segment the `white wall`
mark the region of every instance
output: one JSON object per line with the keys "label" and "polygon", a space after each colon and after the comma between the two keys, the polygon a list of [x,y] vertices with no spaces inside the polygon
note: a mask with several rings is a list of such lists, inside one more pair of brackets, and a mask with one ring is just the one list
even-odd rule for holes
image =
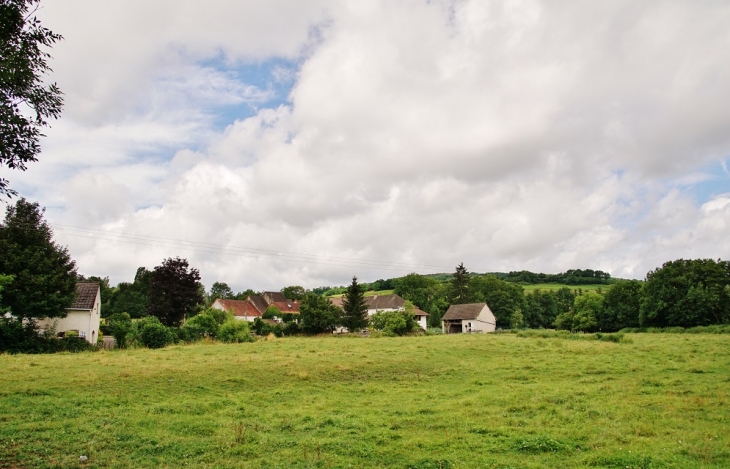
{"label": "white wall", "polygon": [[79,331],[79,336],[83,336],[90,344],[96,344],[98,339],[100,322],[100,295],[97,291],[97,295],[94,304],[93,310],[67,310],[68,314],[65,318],[49,318],[38,321],[38,326],[42,329],[49,329],[53,327],[56,333],[69,331],[70,330],[75,330]]}

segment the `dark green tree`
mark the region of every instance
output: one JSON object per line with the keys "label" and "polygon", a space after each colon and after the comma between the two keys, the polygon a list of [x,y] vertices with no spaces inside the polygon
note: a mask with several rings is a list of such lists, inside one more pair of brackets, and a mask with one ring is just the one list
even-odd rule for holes
{"label": "dark green tree", "polygon": [[[0,164],[12,169],[26,170],[26,164],[37,160],[37,156],[40,151],[39,139],[43,136],[41,128],[48,125],[47,119],[59,117],[63,102],[61,92],[55,84],[45,85],[45,74],[51,70],[47,63],[50,54],[44,50],[63,38],[41,26],[40,22],[34,14],[38,7],[39,0],[1,0],[0,5]],[[17,193],[9,188],[7,179],[0,178],[0,194],[13,195]],[[27,107],[31,112],[26,112]]]}
{"label": "dark green tree", "polygon": [[496,317],[498,327],[509,328],[512,315],[517,310],[524,311],[527,307],[523,288],[519,285],[501,280],[491,274],[484,276],[479,276],[471,278],[470,289],[473,296],[473,300],[477,302],[486,302]]}
{"label": "dark green tree", "polygon": [[215,282],[212,286],[208,295],[207,303],[210,305],[217,299],[229,299],[234,298],[235,295],[231,288],[224,282]]}
{"label": "dark green tree", "polygon": [[639,326],[639,317],[642,292],[642,283],[638,281],[633,280],[631,281],[619,281],[610,287],[603,298],[604,304],[602,309],[597,317],[598,329],[602,331],[616,331],[623,328]]}
{"label": "dark green tree", "polygon": [[640,308],[640,322],[642,326],[653,326],[660,327],[677,326],[688,327],[727,323],[730,322],[730,263],[726,261],[707,259],[686,260],[680,259],[675,261],[666,262],[662,267],[648,273]]}
{"label": "dark green tree", "polygon": [[358,283],[356,277],[353,277],[351,284],[347,287],[342,306],[343,312],[341,320],[342,325],[352,332],[358,331],[366,327],[368,323],[367,309],[367,304],[364,298],[364,293],[361,287]]}
{"label": "dark green tree", "polygon": [[523,311],[525,324],[528,328],[551,328],[558,314],[558,301],[555,293],[550,291],[542,291],[538,289],[524,295],[527,303],[527,308]]}
{"label": "dark green tree", "polygon": [[167,326],[179,326],[186,317],[190,317],[196,312],[198,305],[204,302],[199,284],[200,276],[197,269],[189,267],[187,260],[179,258],[166,259],[154,269],[151,279],[148,309],[148,314],[159,318],[161,323]]}
{"label": "dark green tree", "polygon": [[14,281],[4,287],[3,301],[16,318],[30,318],[63,317],[67,314],[66,309],[74,302],[77,277],[75,263],[70,257],[66,248],[58,245],[52,240],[53,234],[51,229],[43,218],[44,210],[40,209],[38,203],[31,203],[22,198],[13,205],[7,207],[5,221],[0,227],[0,274],[14,276]]}
{"label": "dark green tree", "polygon": [[341,310],[331,302],[328,298],[317,295],[313,293],[307,293],[300,304],[300,315],[302,330],[307,333],[314,334],[333,330],[339,324],[340,320]]}
{"label": "dark green tree", "polygon": [[282,289],[281,291],[287,299],[295,300],[299,300],[303,299],[304,295],[306,294],[306,290],[300,286],[290,286]]}
{"label": "dark green tree", "polygon": [[467,270],[461,262],[456,268],[450,283],[450,292],[449,299],[452,304],[464,304],[468,303],[472,300],[469,288],[470,284],[470,276]]}

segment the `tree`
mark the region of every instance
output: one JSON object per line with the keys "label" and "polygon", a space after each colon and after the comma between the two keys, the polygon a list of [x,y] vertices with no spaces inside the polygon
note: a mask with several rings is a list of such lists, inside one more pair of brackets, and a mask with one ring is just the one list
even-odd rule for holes
{"label": "tree", "polygon": [[125,312],[121,313],[113,313],[106,321],[109,328],[118,348],[126,348],[126,339],[132,327],[132,322],[129,314]]}
{"label": "tree", "polygon": [[306,290],[300,286],[290,286],[282,289],[281,291],[287,299],[295,300],[299,300],[303,299],[304,295],[306,294]]}
{"label": "tree", "polygon": [[208,304],[212,304],[216,299],[232,299],[235,295],[231,288],[227,284],[223,282],[215,282],[212,286],[208,295]]}
{"label": "tree", "polygon": [[339,322],[341,311],[337,306],[333,305],[329,299],[312,293],[307,293],[300,304],[300,318],[302,322],[302,331],[314,334],[333,330]]}
{"label": "tree", "polygon": [[453,275],[450,285],[450,298],[451,304],[463,304],[471,302],[469,286],[470,284],[470,277],[467,270],[461,262],[456,268],[455,272]]}
{"label": "tree", "polygon": [[66,309],[73,303],[76,293],[76,285],[77,277],[75,263],[70,257],[66,248],[58,245],[52,240],[53,234],[51,229],[43,218],[44,210],[40,209],[38,203],[31,203],[22,198],[14,206],[7,206],[5,221],[0,227],[0,274],[14,275],[14,281],[6,286],[3,295],[3,302],[10,308],[13,315],[19,319],[28,318],[64,317],[67,313]]}
{"label": "tree", "polygon": [[[62,94],[55,83],[48,85],[44,85],[44,75],[51,70],[46,61],[51,56],[43,50],[63,38],[40,25],[40,21],[34,16],[39,0],[3,0],[0,4],[0,164],[12,169],[26,170],[26,164],[37,160],[36,156],[40,151],[39,139],[43,136],[41,128],[48,125],[47,119],[59,117],[63,105]],[[16,195],[16,192],[9,188],[7,180],[0,178],[0,194]]]}
{"label": "tree", "polygon": [[592,332],[597,326],[597,322],[596,318],[600,316],[603,306],[603,299],[600,294],[589,292],[579,296],[575,299],[572,317],[571,331]]}
{"label": "tree", "polygon": [[681,259],[674,261],[666,262],[662,267],[648,273],[644,287],[644,292],[640,307],[640,322],[642,326],[652,326],[661,327],[676,326],[689,327],[730,322],[730,262],[726,261],[707,259],[688,260]]}
{"label": "tree", "polygon": [[197,306],[204,301],[199,288],[200,275],[197,269],[189,267],[187,260],[179,258],[170,258],[164,260],[161,265],[154,268],[151,279],[148,310],[148,314],[155,316],[166,326],[179,326],[185,318],[191,316],[195,311]]}
{"label": "tree", "polygon": [[512,283],[501,280],[491,274],[484,276],[479,276],[471,278],[470,287],[474,301],[487,303],[497,319],[497,327],[509,328],[512,315],[516,310],[525,311],[527,307],[523,287]]}
{"label": "tree", "polygon": [[633,281],[620,281],[611,286],[604,296],[604,303],[603,308],[597,319],[598,325],[598,329],[604,331],[616,331],[628,327],[639,327],[639,317],[642,292],[642,282],[631,280]]}
{"label": "tree", "polygon": [[523,315],[521,311],[522,310],[516,309],[512,314],[510,318],[510,328],[513,329],[519,329],[523,327],[524,323]]}
{"label": "tree", "polygon": [[361,286],[357,283],[357,278],[353,277],[351,284],[347,287],[342,306],[343,312],[341,320],[342,325],[348,329],[348,331],[353,332],[360,330],[366,327],[368,323],[367,311],[368,309]]}

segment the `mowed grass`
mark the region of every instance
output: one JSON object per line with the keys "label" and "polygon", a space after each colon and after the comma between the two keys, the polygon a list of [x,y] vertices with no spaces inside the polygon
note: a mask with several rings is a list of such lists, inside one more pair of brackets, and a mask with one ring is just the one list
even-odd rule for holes
{"label": "mowed grass", "polygon": [[607,290],[611,287],[611,284],[571,285],[548,283],[542,284],[521,285],[527,293],[537,290],[546,291],[555,291],[563,288],[567,288],[574,292],[579,290],[586,291],[594,291],[601,290],[605,292]]}
{"label": "mowed grass", "polygon": [[107,351],[77,354],[0,356],[0,468],[85,467],[136,468],[296,468],[385,467],[427,469],[452,468],[723,468],[730,467],[730,335],[629,334],[631,343],[560,339],[521,338],[511,334],[376,338],[288,338],[233,345],[207,343],[156,350]]}

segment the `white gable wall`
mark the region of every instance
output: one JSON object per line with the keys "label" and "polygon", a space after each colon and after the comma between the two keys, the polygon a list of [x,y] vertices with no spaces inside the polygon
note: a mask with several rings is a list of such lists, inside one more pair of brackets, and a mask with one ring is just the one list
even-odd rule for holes
{"label": "white gable wall", "polygon": [[79,336],[85,338],[89,343],[94,344],[97,342],[100,323],[100,294],[98,290],[97,292],[93,310],[73,309],[68,309],[66,318],[48,318],[38,321],[38,326],[42,329],[47,330],[54,327],[56,333],[64,332],[72,330],[79,330]]}

